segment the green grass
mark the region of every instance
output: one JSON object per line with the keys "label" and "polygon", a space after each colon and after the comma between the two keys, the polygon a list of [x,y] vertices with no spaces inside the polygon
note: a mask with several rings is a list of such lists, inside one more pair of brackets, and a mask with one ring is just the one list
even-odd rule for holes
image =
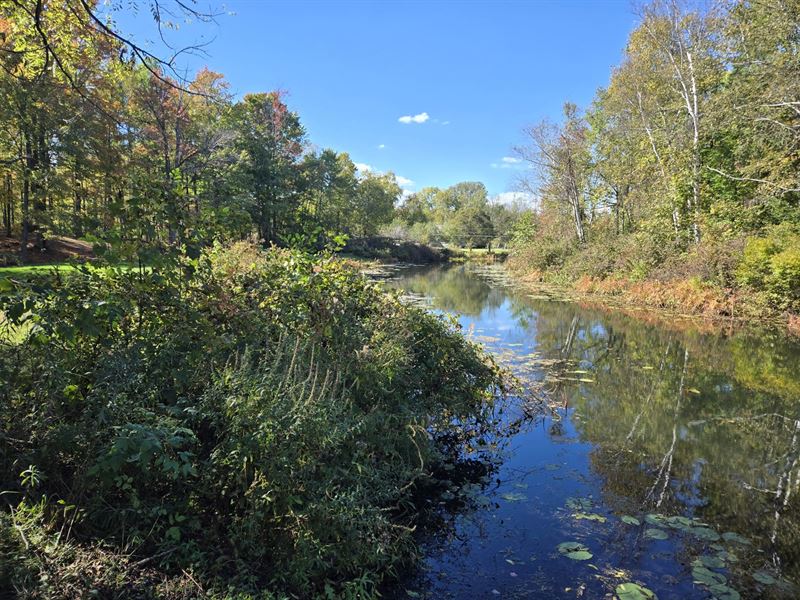
{"label": "green grass", "polygon": [[25,276],[34,274],[48,274],[54,270],[61,271],[71,271],[77,269],[73,264],[49,264],[47,265],[28,265],[22,266],[0,267],[0,278]]}
{"label": "green grass", "polygon": [[[62,273],[69,273],[77,270],[81,265],[69,263],[63,263],[59,264],[31,265],[20,266],[0,267],[0,280],[9,277],[26,277],[32,275],[38,276],[51,274],[55,271]],[[124,270],[138,268],[130,264],[117,264],[112,267]],[[113,268],[108,266],[103,267],[104,268]]]}

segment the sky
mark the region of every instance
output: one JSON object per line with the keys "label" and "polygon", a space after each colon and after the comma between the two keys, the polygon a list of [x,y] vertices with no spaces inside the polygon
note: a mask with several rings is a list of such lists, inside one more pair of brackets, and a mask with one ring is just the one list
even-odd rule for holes
{"label": "sky", "polygon": [[[428,186],[445,187],[461,181],[482,181],[492,195],[512,193],[525,168],[514,160],[512,147],[525,141],[521,129],[544,119],[558,120],[565,100],[587,107],[598,88],[607,84],[612,68],[620,62],[625,42],[636,21],[629,0],[499,1],[435,1],[397,2],[378,0],[368,2],[232,0],[224,3],[211,0],[210,5],[219,15],[214,23],[184,23],[167,38],[176,46],[208,39],[204,56],[184,56],[179,63],[190,71],[205,66],[225,75],[235,95],[284,89],[289,107],[298,112],[313,146],[347,152],[362,169],[394,172],[403,188],[412,191]],[[115,16],[118,27],[156,52],[163,52],[152,17],[140,2],[139,14],[124,10]],[[209,0],[199,0],[198,7],[209,7]]]}

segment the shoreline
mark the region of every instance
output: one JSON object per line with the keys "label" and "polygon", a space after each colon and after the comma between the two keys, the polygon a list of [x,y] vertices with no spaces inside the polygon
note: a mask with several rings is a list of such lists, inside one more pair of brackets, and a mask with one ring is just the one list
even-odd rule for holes
{"label": "shoreline", "polygon": [[[543,294],[553,299],[561,299],[596,308],[621,311],[641,320],[657,322],[663,325],[669,320],[703,325],[702,329],[719,332],[745,328],[774,330],[788,336],[800,338],[800,316],[785,312],[781,313],[752,301],[748,301],[747,296],[732,290],[722,290],[697,281],[681,280],[666,282],[647,280],[640,282],[632,282],[622,279],[595,280],[584,278],[568,283],[555,283],[546,281],[541,273],[524,273],[510,264],[508,268],[509,274],[516,283],[527,292]],[[643,318],[645,312],[650,318]]]}

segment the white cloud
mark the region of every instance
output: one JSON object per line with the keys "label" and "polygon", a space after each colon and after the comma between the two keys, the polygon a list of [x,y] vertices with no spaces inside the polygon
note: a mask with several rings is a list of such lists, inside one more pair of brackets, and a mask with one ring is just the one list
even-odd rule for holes
{"label": "white cloud", "polygon": [[368,164],[364,163],[354,163],[354,165],[358,171],[363,173],[368,172],[370,172],[374,170],[372,166]]}
{"label": "white cloud", "polygon": [[500,162],[494,162],[490,164],[491,168],[512,169],[521,169],[526,168],[522,160],[518,158],[509,156],[505,156],[500,159]]}
{"label": "white cloud", "polygon": [[384,144],[379,144],[377,147],[378,149],[382,149],[381,150],[386,148],[386,145]]}
{"label": "white cloud", "polygon": [[532,194],[528,192],[514,191],[509,192],[503,192],[491,198],[491,201],[499,204],[510,205],[518,204],[524,207],[535,208],[538,206],[538,199]]}
{"label": "white cloud", "polygon": [[414,185],[414,181],[404,177],[403,176],[395,175],[395,179],[398,185],[402,187],[409,187]]}
{"label": "white cloud", "polygon": [[444,126],[451,124],[450,123],[449,119],[448,121],[443,121],[441,124]]}
{"label": "white cloud", "polygon": [[401,116],[398,121],[405,124],[416,123],[420,124],[425,122],[429,120],[429,116],[427,112],[423,112],[413,116],[409,115]]}

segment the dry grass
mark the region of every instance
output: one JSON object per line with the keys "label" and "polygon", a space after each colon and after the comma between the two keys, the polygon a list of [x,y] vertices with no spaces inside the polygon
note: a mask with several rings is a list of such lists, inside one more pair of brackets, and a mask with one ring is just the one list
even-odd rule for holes
{"label": "dry grass", "polygon": [[519,275],[518,280],[531,290],[557,298],[575,301],[594,308],[607,308],[635,315],[637,319],[654,320],[663,323],[671,320],[684,323],[692,322],[697,326],[698,320],[705,321],[710,329],[718,330],[720,326],[743,324],[748,322],[784,324],[793,333],[800,336],[800,316],[789,314],[779,315],[769,308],[760,297],[732,288],[726,288],[702,281],[695,277],[685,279],[633,281],[623,278],[595,278],[583,276],[571,283],[553,284],[547,274],[535,271],[529,271]]}

